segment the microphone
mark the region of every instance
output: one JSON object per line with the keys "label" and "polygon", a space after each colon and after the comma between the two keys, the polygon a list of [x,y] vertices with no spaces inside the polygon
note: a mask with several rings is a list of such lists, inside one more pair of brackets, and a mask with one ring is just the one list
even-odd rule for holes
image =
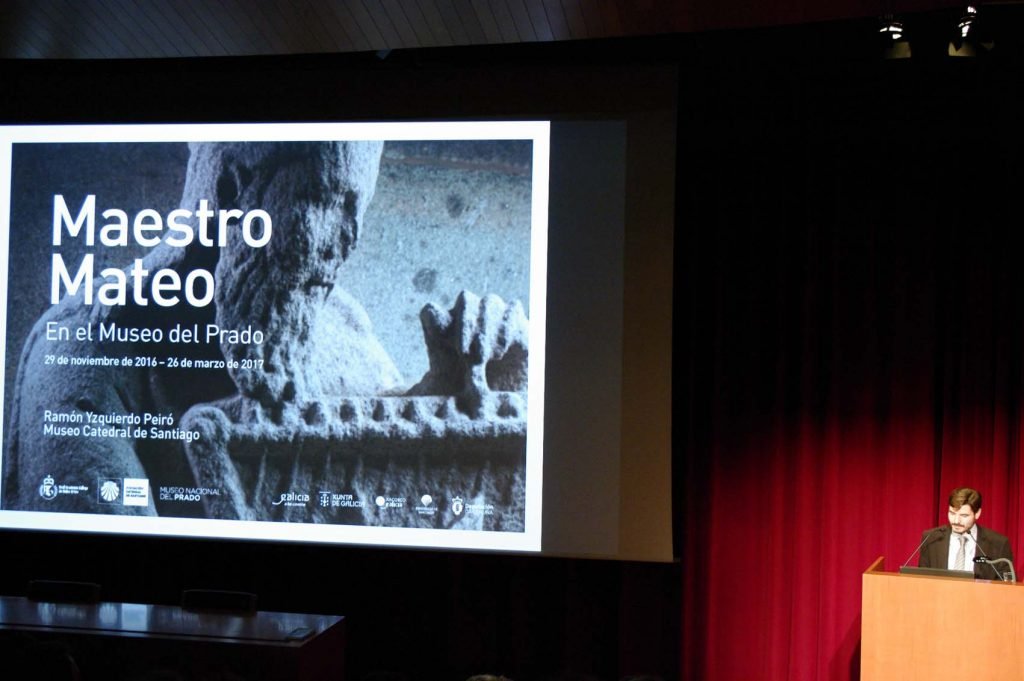
{"label": "microphone", "polygon": [[901,567],[906,567],[918,552],[922,549],[932,536],[934,534],[944,528],[936,528],[928,533],[917,547],[901,566]]}
{"label": "microphone", "polygon": [[[973,562],[987,564],[992,568],[1001,581],[1008,582],[1017,582],[1016,575],[1013,564],[1009,559],[1005,558],[990,559],[986,557],[976,557]],[[1004,563],[1008,565],[1008,573],[1001,573],[994,565],[998,563]]]}
{"label": "microphone", "polygon": [[[998,577],[1000,581],[1011,581],[1016,582],[1016,574],[1011,560],[1004,558],[990,559],[984,551],[980,544],[970,532],[965,532],[966,536],[970,537],[974,542],[977,550],[981,552],[982,557],[975,557],[974,562],[989,565]],[[1005,574],[994,566],[998,563],[1007,563],[1009,566],[1009,575]],[[1007,579],[1008,575],[1011,579]]]}

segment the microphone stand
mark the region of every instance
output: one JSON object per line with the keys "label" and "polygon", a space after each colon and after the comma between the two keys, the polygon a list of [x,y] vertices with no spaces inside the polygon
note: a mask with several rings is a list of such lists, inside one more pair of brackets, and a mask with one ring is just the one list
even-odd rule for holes
{"label": "microphone stand", "polygon": [[901,568],[907,566],[913,558],[925,545],[932,537],[937,530],[932,530],[934,531],[928,533],[917,547],[904,563],[901,566]]}

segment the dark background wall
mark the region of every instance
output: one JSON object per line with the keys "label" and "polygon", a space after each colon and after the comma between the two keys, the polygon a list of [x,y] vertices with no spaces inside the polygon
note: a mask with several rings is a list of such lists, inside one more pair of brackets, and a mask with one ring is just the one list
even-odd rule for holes
{"label": "dark background wall", "polygon": [[74,579],[100,583],[103,600],[176,604],[185,588],[241,590],[256,593],[261,610],[346,615],[348,678],[359,679],[374,671],[401,672],[415,679],[463,679],[486,670],[516,679],[579,678],[614,679],[626,673],[653,672],[674,679],[677,666],[679,582],[678,571],[673,565],[548,558],[221,542],[65,535],[6,533],[0,539],[6,556],[1,593],[22,596],[29,579]]}
{"label": "dark background wall", "polygon": [[[13,557],[0,573],[0,594],[22,594],[29,579],[69,579],[99,582],[106,600],[175,604],[186,587],[254,591],[261,609],[342,614],[348,618],[350,677],[357,679],[374,670],[400,671],[419,679],[461,679],[480,672],[504,673],[515,679],[568,678],[613,679],[628,673],[653,673],[672,679],[678,671],[680,581],[678,564],[647,564],[583,559],[105,536],[2,532],[2,554]],[[167,122],[546,117],[613,120],[635,111],[670,108],[676,96],[675,60],[664,53],[668,46],[633,48],[612,43],[578,52],[550,46],[535,50],[480,49],[391,54],[385,61],[370,55],[143,62],[2,62],[1,117],[12,123]]]}

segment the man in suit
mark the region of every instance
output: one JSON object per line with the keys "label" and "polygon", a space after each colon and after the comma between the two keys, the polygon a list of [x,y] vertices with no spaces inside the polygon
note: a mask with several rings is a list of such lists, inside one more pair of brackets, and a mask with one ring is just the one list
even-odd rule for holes
{"label": "man in suit", "polygon": [[919,566],[969,571],[973,569],[976,578],[987,579],[1002,579],[1004,574],[1009,575],[1009,568],[1003,563],[994,565],[974,562],[974,558],[987,558],[991,560],[1002,558],[1013,560],[1008,537],[977,524],[982,508],[981,494],[972,488],[962,487],[953,490],[949,497],[948,526],[942,526],[925,531],[922,537],[922,547],[919,558]]}

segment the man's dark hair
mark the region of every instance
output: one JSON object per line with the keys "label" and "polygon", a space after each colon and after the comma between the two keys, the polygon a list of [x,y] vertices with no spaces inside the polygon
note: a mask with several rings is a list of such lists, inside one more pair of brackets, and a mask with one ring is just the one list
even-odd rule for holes
{"label": "man's dark hair", "polygon": [[971,507],[972,511],[976,513],[982,508],[982,498],[980,492],[974,489],[967,487],[955,488],[950,494],[949,499],[949,506],[955,509],[959,509],[965,504]]}

